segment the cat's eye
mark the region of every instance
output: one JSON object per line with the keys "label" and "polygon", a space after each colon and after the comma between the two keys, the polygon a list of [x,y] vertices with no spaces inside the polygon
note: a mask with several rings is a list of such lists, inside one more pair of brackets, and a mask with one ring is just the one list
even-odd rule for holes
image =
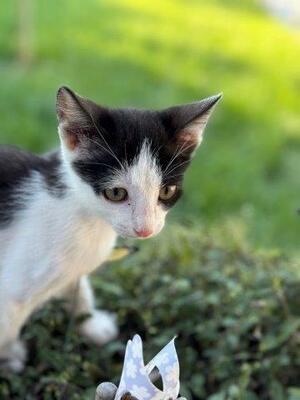
{"label": "cat's eye", "polygon": [[121,202],[126,200],[128,196],[126,189],[122,188],[114,187],[116,188],[108,189],[104,190],[103,193],[104,197],[108,200],[114,202]]}
{"label": "cat's eye", "polygon": [[172,199],[175,195],[177,191],[177,186],[175,185],[166,185],[168,186],[164,186],[160,189],[159,196],[159,200],[163,201],[167,201]]}

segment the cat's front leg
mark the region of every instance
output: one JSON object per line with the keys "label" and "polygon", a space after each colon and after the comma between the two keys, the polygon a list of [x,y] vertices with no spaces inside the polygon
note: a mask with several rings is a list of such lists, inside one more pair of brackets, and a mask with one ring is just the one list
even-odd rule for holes
{"label": "cat's front leg", "polygon": [[0,370],[3,369],[10,370],[14,372],[21,372],[24,367],[27,353],[25,345],[19,337],[19,332],[27,317],[29,312],[20,305],[15,303],[8,298],[0,296]]}
{"label": "cat's front leg", "polygon": [[81,277],[77,283],[69,287],[64,291],[63,296],[67,301],[67,307],[75,316],[86,315],[91,315],[79,325],[79,332],[85,336],[90,340],[100,346],[116,338],[118,334],[118,328],[115,314],[102,310],[96,310],[95,305],[93,292],[88,277],[86,276]]}

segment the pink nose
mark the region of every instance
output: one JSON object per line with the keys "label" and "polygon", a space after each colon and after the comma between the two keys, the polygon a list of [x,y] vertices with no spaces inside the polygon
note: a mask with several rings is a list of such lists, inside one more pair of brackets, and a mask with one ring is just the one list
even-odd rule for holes
{"label": "pink nose", "polygon": [[135,230],[135,234],[136,233],[138,237],[142,237],[145,238],[151,236],[153,233],[153,231],[149,229],[141,229],[139,230]]}

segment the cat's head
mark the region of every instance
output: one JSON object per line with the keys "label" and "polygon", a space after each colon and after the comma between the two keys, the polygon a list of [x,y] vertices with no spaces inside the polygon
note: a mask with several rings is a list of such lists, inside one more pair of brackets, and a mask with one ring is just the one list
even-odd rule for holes
{"label": "cat's head", "polygon": [[58,90],[57,101],[57,111],[63,156],[72,188],[88,210],[106,220],[118,234],[124,237],[138,237],[143,238],[156,235],[163,228],[167,212],[175,204],[182,194],[182,184],[184,173],[202,139],[204,129],[211,113],[221,95],[214,96],[191,104],[176,106],[159,111],[128,109],[112,109],[100,106],[89,100],[79,96],[65,86]]}

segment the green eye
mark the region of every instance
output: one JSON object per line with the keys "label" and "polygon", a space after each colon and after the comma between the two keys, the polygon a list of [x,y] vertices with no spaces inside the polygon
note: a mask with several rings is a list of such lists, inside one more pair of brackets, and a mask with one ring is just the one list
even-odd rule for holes
{"label": "green eye", "polygon": [[126,200],[128,196],[128,195],[127,191],[123,188],[114,188],[110,189],[107,189],[103,191],[104,197],[108,200],[114,202],[121,202]]}
{"label": "green eye", "polygon": [[163,201],[167,201],[173,198],[177,191],[177,186],[175,185],[168,185],[170,186],[165,186],[160,189],[159,196],[159,200]]}

